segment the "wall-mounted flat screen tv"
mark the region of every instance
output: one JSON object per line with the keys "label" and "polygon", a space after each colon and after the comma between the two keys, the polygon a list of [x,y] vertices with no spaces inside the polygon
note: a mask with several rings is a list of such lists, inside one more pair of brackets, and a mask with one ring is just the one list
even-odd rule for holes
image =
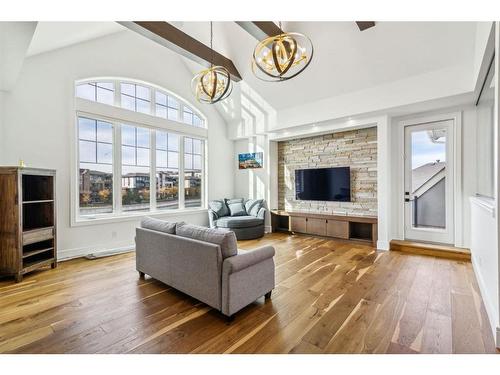
{"label": "wall-mounted flat screen tv", "polygon": [[336,201],[347,202],[351,201],[350,172],[350,167],[337,167],[333,168],[303,169],[295,170],[295,178],[296,200],[327,201]]}

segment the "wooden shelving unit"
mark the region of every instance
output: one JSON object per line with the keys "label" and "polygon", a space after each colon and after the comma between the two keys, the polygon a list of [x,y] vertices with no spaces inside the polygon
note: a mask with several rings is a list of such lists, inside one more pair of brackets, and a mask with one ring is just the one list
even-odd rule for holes
{"label": "wooden shelving unit", "polygon": [[12,167],[0,167],[0,223],[0,275],[10,275],[15,277],[16,282],[22,281],[23,275],[39,268],[49,266],[55,268],[57,264],[56,213],[55,187],[56,177],[56,170]]}
{"label": "wooden shelving unit", "polygon": [[279,210],[271,210],[271,222],[273,232],[278,231],[294,232],[320,236],[330,237],[369,243],[376,247],[377,240],[378,222],[377,217],[367,216],[344,216],[303,212],[290,212]]}

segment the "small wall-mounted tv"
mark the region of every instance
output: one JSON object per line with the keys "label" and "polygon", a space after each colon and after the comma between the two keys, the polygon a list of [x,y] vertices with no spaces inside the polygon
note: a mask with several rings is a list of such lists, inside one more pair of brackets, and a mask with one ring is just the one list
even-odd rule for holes
{"label": "small wall-mounted tv", "polygon": [[347,202],[351,201],[350,172],[350,167],[337,167],[333,168],[303,169],[295,170],[295,178],[296,200],[327,201],[334,201]]}

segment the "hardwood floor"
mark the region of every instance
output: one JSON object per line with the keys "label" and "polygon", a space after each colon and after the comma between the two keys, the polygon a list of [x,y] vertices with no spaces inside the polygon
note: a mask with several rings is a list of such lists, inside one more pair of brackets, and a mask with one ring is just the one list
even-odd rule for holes
{"label": "hardwood floor", "polygon": [[276,288],[270,301],[260,299],[236,315],[235,320],[229,324],[213,309],[151,278],[139,279],[132,253],[94,260],[79,259],[60,263],[59,268],[26,275],[24,283],[16,284],[9,280],[0,280],[0,352],[7,353],[495,353],[494,344],[485,311],[470,263],[394,252],[378,252],[369,246],[342,242],[330,239],[276,233],[259,240],[239,242],[243,250],[270,243],[276,247]]}

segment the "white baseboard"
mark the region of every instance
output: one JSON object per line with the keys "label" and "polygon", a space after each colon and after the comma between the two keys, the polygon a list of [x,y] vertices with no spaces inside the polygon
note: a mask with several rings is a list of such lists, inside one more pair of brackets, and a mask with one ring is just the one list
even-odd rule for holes
{"label": "white baseboard", "polygon": [[58,261],[63,261],[86,256],[93,254],[97,255],[102,254],[108,254],[121,253],[135,250],[135,245],[126,245],[121,247],[109,248],[101,248],[89,247],[70,249],[66,249],[58,251]]}
{"label": "white baseboard", "polygon": [[272,233],[272,226],[270,226],[266,225],[265,228],[265,233]]}
{"label": "white baseboard", "polygon": [[388,241],[384,241],[378,240],[377,243],[377,250],[381,250],[386,251],[390,250],[390,245]]}
{"label": "white baseboard", "polygon": [[486,292],[487,288],[486,287],[482,275],[479,271],[475,258],[472,254],[471,260],[475,276],[478,282],[480,293],[485,306],[493,336],[496,342],[496,346],[500,348],[500,329],[498,326],[499,323],[497,319],[498,315],[498,312]]}

